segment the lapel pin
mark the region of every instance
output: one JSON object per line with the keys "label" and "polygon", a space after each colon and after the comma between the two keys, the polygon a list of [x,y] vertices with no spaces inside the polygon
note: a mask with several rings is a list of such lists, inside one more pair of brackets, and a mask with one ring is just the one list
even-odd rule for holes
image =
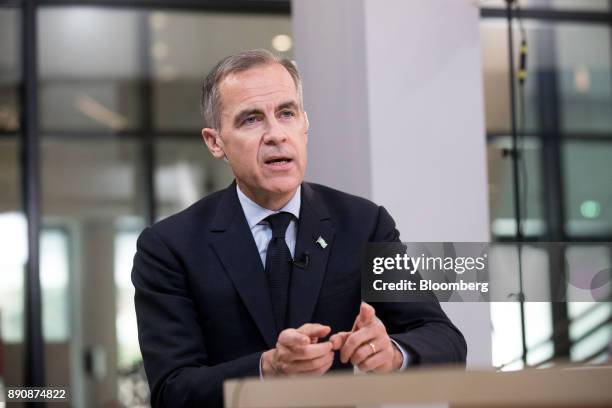
{"label": "lapel pin", "polygon": [[323,249],[325,249],[328,245],[326,241],[320,235],[316,241],[316,243]]}

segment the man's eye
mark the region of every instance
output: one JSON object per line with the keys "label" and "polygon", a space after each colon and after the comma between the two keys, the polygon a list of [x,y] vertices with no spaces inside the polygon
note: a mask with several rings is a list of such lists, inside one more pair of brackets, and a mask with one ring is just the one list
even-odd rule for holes
{"label": "man's eye", "polygon": [[283,110],[285,111],[281,111],[281,117],[286,118],[290,118],[295,116],[295,113],[293,111],[287,110]]}
{"label": "man's eye", "polygon": [[242,124],[249,125],[256,123],[258,121],[258,117],[256,116],[250,116],[246,118],[245,118]]}

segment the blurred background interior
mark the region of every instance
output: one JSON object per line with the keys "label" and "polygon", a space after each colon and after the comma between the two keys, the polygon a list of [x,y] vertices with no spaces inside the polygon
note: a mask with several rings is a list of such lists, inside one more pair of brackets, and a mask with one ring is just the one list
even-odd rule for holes
{"label": "blurred background interior", "polygon": [[[263,47],[286,57],[293,58],[291,6],[289,1],[95,1],[93,6],[78,6],[75,1],[36,1],[35,13],[38,25],[36,41],[23,39],[24,15],[21,1],[0,1],[0,348],[1,376],[6,385],[24,384],[25,268],[29,253],[23,190],[29,181],[40,187],[40,272],[46,384],[71,386],[73,406],[146,406],[147,391],[142,375],[130,273],[137,235],[145,226],[182,209],[204,195],[227,186],[233,177],[225,163],[212,160],[200,138],[199,89],[202,77],[219,59],[235,51]],[[609,243],[612,239],[612,4],[609,0],[522,0],[524,26],[530,46],[524,127],[525,171],[527,178],[525,240],[570,242],[560,259],[587,264],[594,256],[612,261]],[[528,348],[526,363],[521,358],[521,317],[517,303],[491,303],[492,366],[508,370],[549,364],[560,357],[576,362],[598,363],[609,358],[612,327],[610,303],[538,303],[526,303],[525,336]],[[513,241],[515,232],[511,164],[502,152],[510,146],[507,37],[503,0],[482,1],[480,26],[485,94],[491,241]],[[39,178],[26,180],[23,169],[23,123],[37,123],[39,139]],[[28,117],[19,90],[26,82],[38,92],[38,118]],[[22,57],[28,51],[35,54],[39,64],[34,76],[24,69]],[[548,269],[559,263],[543,250],[532,255]]]}

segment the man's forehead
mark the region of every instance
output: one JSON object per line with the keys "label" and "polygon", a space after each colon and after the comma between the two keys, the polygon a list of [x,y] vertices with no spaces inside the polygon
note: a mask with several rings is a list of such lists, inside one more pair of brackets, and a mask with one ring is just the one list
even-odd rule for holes
{"label": "man's forehead", "polygon": [[269,103],[278,98],[285,102],[288,98],[297,101],[297,91],[293,79],[287,70],[281,64],[269,64],[264,66],[257,66],[244,71],[233,73],[222,80],[219,87],[221,103],[222,107],[229,108],[246,103],[261,103],[265,102]]}
{"label": "man's forehead", "polygon": [[293,79],[285,67],[279,63],[268,63],[255,65],[247,69],[230,73],[221,81],[221,85],[225,84],[228,85],[240,84],[252,82],[264,82],[268,81],[277,82],[281,82],[287,84],[293,84]]}

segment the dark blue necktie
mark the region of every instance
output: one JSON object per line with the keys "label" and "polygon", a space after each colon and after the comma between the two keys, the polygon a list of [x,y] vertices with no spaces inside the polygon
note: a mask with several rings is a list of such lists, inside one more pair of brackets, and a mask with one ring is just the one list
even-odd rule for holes
{"label": "dark blue necktie", "polygon": [[289,285],[292,267],[292,260],[290,251],[286,243],[285,238],[286,230],[293,216],[290,213],[282,212],[270,216],[266,218],[270,225],[272,230],[272,237],[268,245],[267,249],[265,270],[268,282],[270,292],[274,315],[278,332],[282,331],[285,327]]}

